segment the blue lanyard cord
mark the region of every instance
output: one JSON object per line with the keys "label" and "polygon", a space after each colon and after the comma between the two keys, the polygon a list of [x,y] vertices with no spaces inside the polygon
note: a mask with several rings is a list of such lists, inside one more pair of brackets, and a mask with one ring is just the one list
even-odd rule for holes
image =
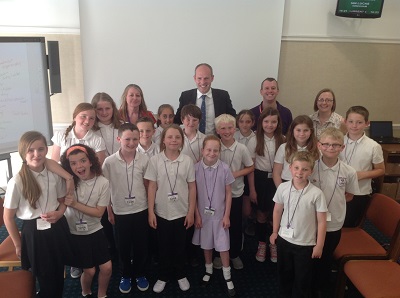
{"label": "blue lanyard cord", "polygon": [[351,154],[352,155],[348,156],[347,151],[349,142],[349,138],[347,138],[347,140],[345,150],[345,158],[348,165],[350,165],[351,160],[356,148],[358,144],[356,140],[354,143],[354,146],[351,152]]}
{"label": "blue lanyard cord", "polygon": [[[212,181],[214,181],[214,184],[213,184],[211,196],[210,196],[208,188],[208,182],[206,178],[204,167],[201,165],[199,166],[203,168],[203,173],[206,189],[207,196],[209,203],[209,208],[211,208],[212,204],[213,197],[216,183],[216,180],[218,176],[218,171],[220,166],[220,162],[217,167],[216,171],[214,171],[215,173],[214,178],[213,176]],[[211,167],[210,170],[211,172]]]}
{"label": "blue lanyard cord", "polygon": [[133,188],[133,183],[134,171],[134,167],[135,163],[133,158],[132,165],[132,170],[131,183],[129,183],[129,180],[128,175],[129,177],[128,168],[128,164],[125,159],[121,151],[120,150],[120,154],[123,159],[125,163],[127,184],[128,190],[129,198],[131,198],[131,196]]}
{"label": "blue lanyard cord", "polygon": [[[231,166],[233,162],[237,147],[237,144],[234,150],[232,158],[229,164],[229,169],[230,167],[231,171],[233,171],[231,167]],[[225,151],[229,150],[230,152],[230,149],[224,150],[224,157],[225,155]]]}
{"label": "blue lanyard cord", "polygon": [[[98,176],[96,176],[95,179],[93,186],[87,199],[85,204],[83,205],[87,206],[88,203],[91,197],[91,196],[96,184]],[[78,216],[76,216],[80,221],[81,222],[82,222],[84,215],[84,213],[79,211],[78,212]],[[78,203],[79,201],[77,190],[75,190],[77,201]],[[75,215],[76,213],[76,209],[74,209]]]}
{"label": "blue lanyard cord", "polygon": [[166,161],[164,160],[165,171],[166,171],[167,176],[171,191],[172,195],[174,192],[177,180],[179,168],[180,163],[178,160],[177,173],[176,171],[175,182],[173,188],[172,187],[171,180],[170,182],[170,177],[169,177],[166,165]]}
{"label": "blue lanyard cord", "polygon": [[189,148],[191,151],[197,163],[200,159],[200,140],[201,139],[197,138],[197,132],[196,134],[196,141],[198,145],[197,147],[198,147],[199,156],[197,157],[193,149],[192,150],[192,146],[190,140],[188,139]]}
{"label": "blue lanyard cord", "polygon": [[[327,205],[327,208],[329,208],[329,206],[333,198],[336,188],[339,175],[340,171],[340,167],[341,165],[339,162],[339,166],[337,176],[334,182],[334,188],[331,196],[329,201]],[[319,187],[322,191],[321,183],[320,170],[320,160],[318,160],[318,175],[319,183]]]}
{"label": "blue lanyard cord", "polygon": [[290,197],[293,184],[292,185],[293,181],[291,184],[291,186],[289,191],[288,208],[288,216],[287,214],[288,219],[287,228],[289,228],[290,227],[293,220],[294,215],[296,211],[300,200],[303,194],[304,190],[304,187],[302,190],[296,204],[294,211],[290,220],[289,221],[290,207]]}
{"label": "blue lanyard cord", "polygon": [[39,207],[42,212],[43,215],[46,211],[49,197],[49,174],[47,169],[46,168],[47,176],[47,191],[46,202],[44,210],[41,207],[39,200],[37,201],[39,205]]}
{"label": "blue lanyard cord", "polygon": [[[271,174],[273,170],[273,161],[271,159],[270,152],[269,150],[267,141],[264,141],[266,149],[266,150],[268,157],[271,167]],[[270,142],[269,140],[268,142]]]}

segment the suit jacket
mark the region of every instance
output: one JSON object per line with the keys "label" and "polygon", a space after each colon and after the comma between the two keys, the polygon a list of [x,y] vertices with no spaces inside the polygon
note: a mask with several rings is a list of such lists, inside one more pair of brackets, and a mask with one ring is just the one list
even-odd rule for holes
{"label": "suit jacket", "polygon": [[[222,114],[229,114],[236,117],[236,112],[232,105],[232,103],[228,92],[224,90],[212,88],[212,95],[214,103],[215,117],[216,117]],[[174,119],[174,123],[178,124],[182,124],[181,117],[181,110],[184,106],[188,104],[192,104],[196,105],[197,95],[197,89],[193,89],[182,92],[179,101],[179,106],[176,112],[175,118]]]}

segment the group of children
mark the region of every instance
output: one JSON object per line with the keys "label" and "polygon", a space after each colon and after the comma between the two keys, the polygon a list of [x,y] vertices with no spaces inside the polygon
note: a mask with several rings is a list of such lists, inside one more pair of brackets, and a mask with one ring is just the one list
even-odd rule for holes
{"label": "group of children", "polygon": [[[20,172],[9,181],[5,201],[5,222],[25,269],[31,268],[40,285],[39,297],[62,297],[64,264],[83,269],[81,277],[82,297],[92,297],[91,285],[98,266],[98,297],[105,297],[112,272],[110,242],[117,242],[121,278],[119,289],[122,293],[130,293],[133,277],[139,290],[146,291],[149,287],[146,272],[150,238],[157,244],[159,262],[158,279],[152,289],[160,294],[171,279],[176,279],[181,290],[186,292],[190,287],[185,270],[187,239],[204,250],[205,271],[200,284],[207,287],[213,277],[213,268],[222,268],[228,296],[235,296],[236,292],[231,276],[231,263],[236,270],[244,267],[239,255],[242,248],[242,219],[256,209],[257,262],[266,261],[268,245],[271,262],[278,262],[278,284],[281,297],[308,296],[312,290],[323,291],[328,287],[333,252],[340,241],[340,232],[348,212],[353,225],[357,223],[371,193],[371,179],[384,173],[381,147],[363,134],[368,124],[368,111],[362,107],[351,107],[346,115],[347,135],[343,135],[338,129],[328,128],[316,139],[311,118],[301,115],[293,120],[286,137],[282,135],[282,123],[278,110],[268,107],[259,116],[256,132],[251,131],[255,116],[248,110],[241,111],[237,118],[223,113],[215,119],[216,135],[203,135],[198,129],[202,114],[196,105],[186,105],[181,112],[183,128],[173,123],[174,110],[168,103],[159,107],[158,114],[158,128],[154,128],[154,120],[150,117],[135,117],[136,124],[122,122],[113,100],[106,93],[97,93],[90,104],[82,103],[75,108],[72,125],[64,132],[54,134],[52,159],[61,163],[61,167],[46,158],[47,151],[46,140],[39,132],[27,132],[21,137],[19,151],[23,164]],[[115,237],[104,234],[105,220],[114,225]],[[125,97],[135,98],[135,85],[128,85]],[[14,220],[15,215],[23,221],[21,238]],[[127,107],[123,114],[132,117]]]}

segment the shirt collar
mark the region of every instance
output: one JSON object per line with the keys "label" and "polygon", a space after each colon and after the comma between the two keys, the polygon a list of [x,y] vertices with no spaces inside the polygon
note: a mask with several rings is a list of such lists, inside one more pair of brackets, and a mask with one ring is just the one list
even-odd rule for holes
{"label": "shirt collar", "polygon": [[79,140],[83,140],[90,139],[88,138],[92,135],[93,131],[91,129],[87,132],[83,138],[79,138],[75,135],[74,130],[73,128],[68,135],[67,138],[67,139],[70,138],[74,138]]}
{"label": "shirt collar", "polygon": [[302,189],[298,190],[294,187],[293,182],[294,181],[290,180],[291,186],[291,192],[303,192],[303,194],[306,193],[311,183],[309,180],[308,184]]}
{"label": "shirt collar", "polygon": [[141,152],[142,153],[147,153],[154,149],[155,144],[156,145],[153,141],[152,143],[149,148],[150,149],[145,150],[141,145],[140,143],[138,144],[137,151]]}
{"label": "shirt collar", "polygon": [[275,139],[273,135],[272,138],[270,138],[264,134],[264,141],[274,141]]}
{"label": "shirt collar", "polygon": [[[212,98],[212,88],[210,88],[208,92],[205,94],[207,98]],[[204,94],[202,93],[201,93],[197,88],[197,99],[202,98],[200,97]]]}
{"label": "shirt collar", "polygon": [[168,158],[165,154],[165,151],[162,151],[161,154],[162,159],[166,162],[166,161],[170,161],[171,163],[178,162],[183,162],[183,155],[184,154],[180,153],[177,159],[173,160],[173,161]]}
{"label": "shirt collar", "polygon": [[355,141],[351,139],[348,137],[348,133],[346,134],[347,140],[346,144],[347,143],[352,144],[352,143],[356,143],[358,144],[366,137],[365,132],[363,134],[359,139]]}
{"label": "shirt collar", "polygon": [[322,171],[330,170],[336,172],[338,171],[339,167],[339,162],[340,162],[338,158],[338,160],[334,166],[332,167],[328,167],[323,161],[321,157],[318,161],[318,165],[320,166]]}
{"label": "shirt collar", "polygon": [[220,162],[219,158],[216,163],[210,166],[206,165],[202,159],[201,164],[205,170],[209,168],[215,169],[219,166]]}
{"label": "shirt collar", "polygon": [[44,169],[40,172],[35,172],[37,171],[30,170],[31,172],[34,176],[36,178],[40,176],[47,177],[48,175],[48,171],[45,166]]}
{"label": "shirt collar", "polygon": [[227,150],[234,151],[236,146],[237,146],[238,143],[235,139],[235,141],[230,147],[226,147],[221,141],[221,150]]}

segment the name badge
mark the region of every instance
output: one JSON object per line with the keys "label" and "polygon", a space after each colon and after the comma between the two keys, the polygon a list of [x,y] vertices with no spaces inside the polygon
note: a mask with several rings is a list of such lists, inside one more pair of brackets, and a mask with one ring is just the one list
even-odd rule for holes
{"label": "name badge", "polygon": [[132,206],[134,204],[135,200],[135,196],[129,196],[131,197],[127,197],[126,196],[125,201],[128,206]]}
{"label": "name badge", "polygon": [[80,222],[76,222],[76,228],[77,232],[84,232],[88,231],[88,225],[86,221],[78,221]]}
{"label": "name badge", "polygon": [[331,217],[331,213],[329,212],[326,213],[326,218],[327,222],[331,221],[332,220]]}
{"label": "name badge", "polygon": [[283,229],[282,227],[281,233],[282,237],[291,238],[293,238],[294,233],[294,229],[293,229],[289,227],[284,227]]}
{"label": "name badge", "polygon": [[36,222],[37,224],[37,230],[46,230],[51,228],[51,224],[43,219],[42,218],[38,218]]}
{"label": "name badge", "polygon": [[215,209],[210,207],[205,207],[204,212],[205,215],[214,216],[215,212]]}
{"label": "name badge", "polygon": [[168,193],[168,197],[169,201],[174,202],[178,200],[178,193]]}
{"label": "name badge", "polygon": [[269,171],[267,177],[270,178],[272,178],[272,172],[270,173]]}

